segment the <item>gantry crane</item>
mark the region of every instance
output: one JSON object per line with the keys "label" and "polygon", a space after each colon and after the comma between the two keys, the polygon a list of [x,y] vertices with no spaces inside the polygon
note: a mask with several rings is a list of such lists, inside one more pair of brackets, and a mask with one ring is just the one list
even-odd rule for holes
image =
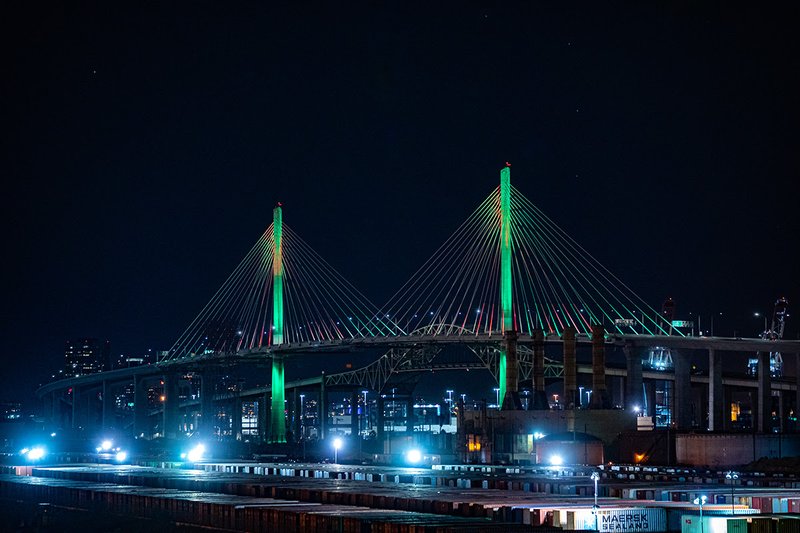
{"label": "gantry crane", "polygon": [[[765,316],[765,326],[764,330],[759,337],[765,340],[782,340],[785,328],[785,321],[787,317],[788,301],[785,297],[781,297],[775,302],[771,324],[768,326]],[[770,371],[771,377],[782,377],[783,365],[782,357],[780,352],[770,352]],[[757,376],[759,353],[756,357],[748,359],[748,374],[752,376]]]}

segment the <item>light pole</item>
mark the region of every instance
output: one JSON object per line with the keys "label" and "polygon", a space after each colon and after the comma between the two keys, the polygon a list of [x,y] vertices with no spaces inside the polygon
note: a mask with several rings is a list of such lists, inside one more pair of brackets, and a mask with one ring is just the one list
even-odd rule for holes
{"label": "light pole", "polygon": [[304,439],[304,402],[305,394],[300,394],[300,404],[301,402],[300,409],[300,437]]}
{"label": "light pole", "polygon": [[598,472],[593,472],[589,478],[594,481],[594,500],[593,511],[595,522],[595,530],[599,532],[599,527],[598,512],[599,508],[598,503],[598,483],[600,476]]}
{"label": "light pole", "polygon": [[334,439],[333,444],[335,454],[334,459],[334,463],[338,465],[338,452],[342,445],[343,444],[342,439],[338,437]]}
{"label": "light pole", "polygon": [[452,390],[445,390],[448,395],[448,404],[449,408],[448,419],[448,423],[450,423],[450,418],[452,415],[453,406],[452,403],[452,395],[454,391]]}
{"label": "light pole", "polygon": [[[764,333],[768,332],[767,317],[766,315],[763,315],[764,322]],[[754,315],[754,317],[761,317],[762,315],[760,312],[755,312]]]}
{"label": "light pole", "polygon": [[734,498],[735,484],[739,477],[738,473],[733,471],[726,472],[726,479],[730,481],[731,487],[731,507],[732,515],[735,515],[735,502]]}
{"label": "light pole", "polygon": [[582,397],[584,388],[586,388],[582,386],[579,386],[579,407],[582,407],[583,403]]}
{"label": "light pole", "polygon": [[707,502],[707,498],[704,494],[701,497],[695,498],[693,502],[695,505],[699,505],[700,513],[701,533],[704,533],[703,512],[703,505]]}
{"label": "light pole", "polygon": [[367,432],[369,431],[370,421],[368,413],[368,402],[367,400],[368,390],[361,390],[364,395],[364,408],[365,428],[364,428]]}
{"label": "light pole", "polygon": [[496,394],[496,405],[498,409],[500,408],[499,403],[499,388],[494,388],[494,390]]}

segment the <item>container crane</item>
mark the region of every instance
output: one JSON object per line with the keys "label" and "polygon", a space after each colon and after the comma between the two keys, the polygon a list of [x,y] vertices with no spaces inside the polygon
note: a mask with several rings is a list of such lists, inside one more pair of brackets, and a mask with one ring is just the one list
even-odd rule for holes
{"label": "container crane", "polygon": [[[783,339],[785,327],[785,321],[787,317],[788,301],[785,297],[780,297],[775,303],[771,323],[768,328],[765,318],[765,330],[758,336],[762,339],[767,340],[779,340]],[[783,362],[781,352],[770,352],[770,371],[771,377],[775,378],[782,377],[783,369]],[[748,375],[753,376],[757,376],[759,353],[757,353],[755,358],[748,359]]]}

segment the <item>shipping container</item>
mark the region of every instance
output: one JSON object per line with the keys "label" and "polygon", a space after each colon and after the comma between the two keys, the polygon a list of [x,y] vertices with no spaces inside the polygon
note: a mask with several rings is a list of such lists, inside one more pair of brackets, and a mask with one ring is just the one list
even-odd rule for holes
{"label": "shipping container", "polygon": [[756,517],[747,517],[748,527],[748,533],[774,533],[774,522],[771,517],[763,517],[760,516]]}
{"label": "shipping container", "polygon": [[603,532],[628,532],[632,531],[667,532],[666,512],[662,508],[636,508],[598,509],[596,513],[591,509],[584,509],[568,510],[566,523],[563,527],[568,530],[593,530]]}
{"label": "shipping container", "polygon": [[783,516],[779,517],[773,517],[775,524],[775,533],[800,533],[800,517]]}
{"label": "shipping container", "polygon": [[746,520],[741,518],[714,516],[704,516],[701,521],[700,516],[686,515],[682,518],[681,533],[748,533],[748,525]]}

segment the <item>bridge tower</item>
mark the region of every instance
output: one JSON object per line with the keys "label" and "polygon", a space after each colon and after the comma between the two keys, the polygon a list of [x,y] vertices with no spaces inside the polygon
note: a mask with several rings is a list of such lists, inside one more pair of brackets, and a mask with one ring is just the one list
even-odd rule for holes
{"label": "bridge tower", "polygon": [[[283,343],[284,325],[283,280],[284,270],[282,252],[282,209],[280,204],[273,209],[273,240],[274,244],[273,257],[273,313],[271,337],[273,346],[278,346]],[[272,359],[271,391],[272,395],[270,412],[271,414],[269,443],[286,443],[284,363],[282,356],[273,354]]]}
{"label": "bridge tower", "polygon": [[500,404],[503,410],[521,409],[521,403],[518,392],[517,332],[515,328],[513,313],[512,256],[511,217],[511,199],[510,164],[506,163],[505,167],[501,170],[500,197],[501,224],[500,241],[500,291],[502,315],[503,348],[501,350],[498,373]]}

